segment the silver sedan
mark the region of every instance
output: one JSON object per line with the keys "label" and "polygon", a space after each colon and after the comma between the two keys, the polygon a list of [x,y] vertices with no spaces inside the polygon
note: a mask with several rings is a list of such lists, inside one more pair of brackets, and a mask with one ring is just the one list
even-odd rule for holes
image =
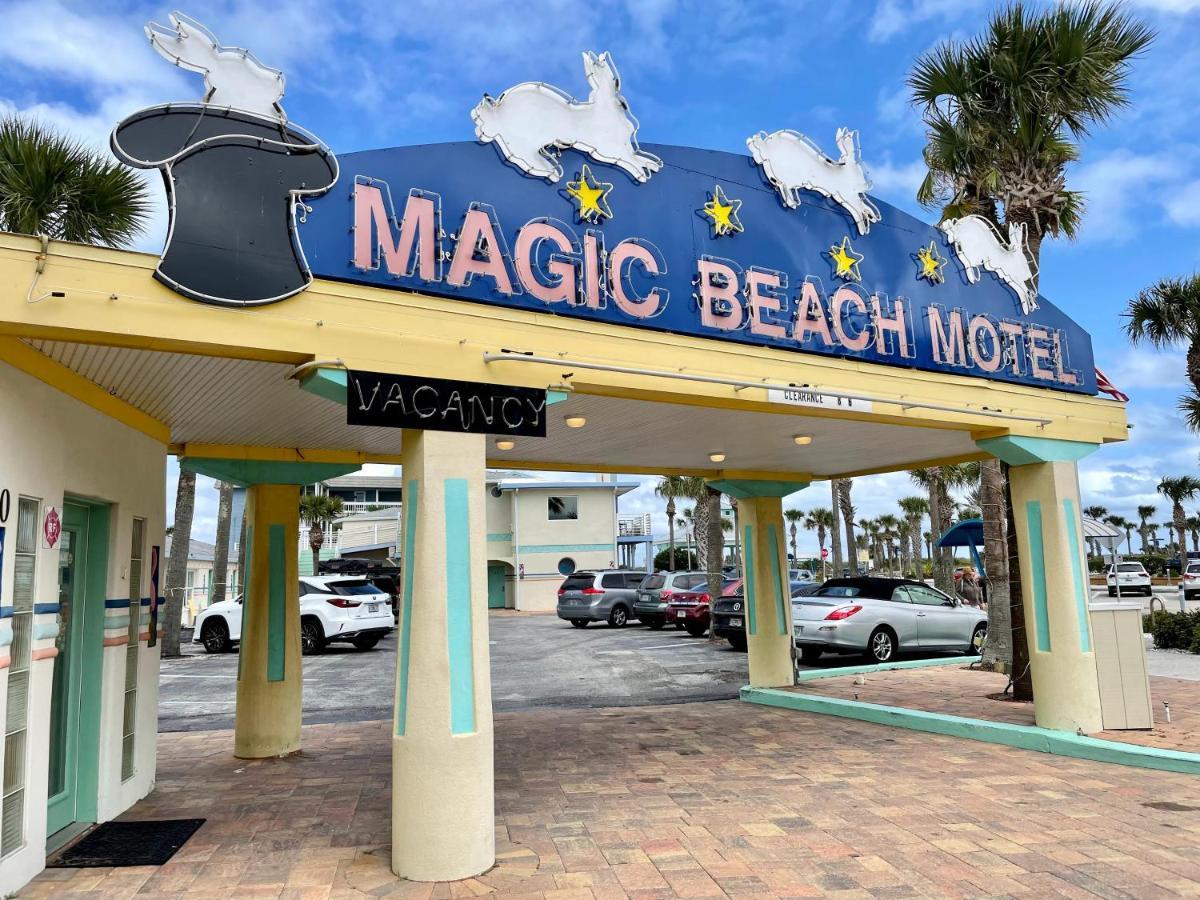
{"label": "silver sedan", "polygon": [[804,663],[814,663],[824,652],[865,654],[870,663],[890,662],[898,652],[918,650],[979,652],[986,637],[987,617],[983,610],[970,606],[918,581],[890,578],[862,577],[827,580],[814,595],[794,598],[792,602],[795,643]]}

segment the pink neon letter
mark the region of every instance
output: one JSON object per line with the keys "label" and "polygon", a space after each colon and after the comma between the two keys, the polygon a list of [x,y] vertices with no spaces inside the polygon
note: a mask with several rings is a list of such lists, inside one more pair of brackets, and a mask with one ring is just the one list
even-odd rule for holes
{"label": "pink neon letter", "polygon": [[[393,245],[391,225],[381,189],[371,185],[357,182],[354,187],[354,266],[364,270],[374,269],[381,261],[389,274],[411,276],[416,268],[419,279],[427,281],[437,281],[435,241],[435,205],[431,199],[411,194],[407,200],[398,238]],[[416,249],[415,267],[412,257],[415,243]],[[376,259],[376,247],[380,258]]]}
{"label": "pink neon letter", "polygon": [[831,307],[833,330],[839,342],[848,350],[859,351],[866,349],[871,340],[870,330],[864,327],[854,338],[847,335],[844,326],[844,320],[845,306],[850,305],[856,306],[859,312],[865,314],[867,309],[866,302],[852,289],[846,286],[842,286],[836,291],[831,299]]}
{"label": "pink neon letter", "polygon": [[546,267],[546,275],[553,282],[550,286],[541,282],[534,271],[535,255],[539,243],[544,240],[550,241],[561,251],[568,253],[573,249],[570,240],[562,231],[549,223],[539,222],[529,222],[520,230],[514,250],[517,275],[522,284],[531,296],[548,304],[575,299],[576,293],[576,268],[574,263],[561,260],[550,260]]}
{"label": "pink neon letter", "polygon": [[[732,268],[716,261],[702,258],[698,262],[701,322],[702,326],[728,330],[735,330],[741,327],[743,319],[743,305],[737,297],[738,285],[737,274]],[[713,306],[718,301],[728,305],[728,312],[718,312]],[[714,275],[723,278],[725,283],[714,283]]]}
{"label": "pink neon letter", "polygon": [[780,308],[780,297],[760,293],[763,288],[780,289],[782,280],[778,273],[752,270],[746,273],[745,281],[747,298],[749,307],[749,326],[751,333],[777,338],[786,338],[786,328],[778,324],[766,322],[761,319],[761,311],[779,312]]}
{"label": "pink neon letter", "polygon": [[600,309],[604,307],[604,298],[601,291],[601,272],[599,239],[595,233],[589,231],[584,235],[583,289],[583,300],[586,307],[593,309]]}
{"label": "pink neon letter", "polygon": [[[999,369],[1003,359],[1003,349],[999,334],[994,324],[985,315],[977,315],[971,320],[969,328],[969,345],[973,359],[978,367],[987,373],[995,372]],[[990,358],[985,356],[984,345],[979,338],[985,334],[989,337],[992,349],[992,354]]]}
{"label": "pink neon letter", "polygon": [[[477,275],[492,278],[498,292],[511,296],[513,290],[504,259],[488,213],[481,209],[469,209],[466,214],[459,236],[447,280],[449,284],[460,287],[464,286],[470,277]],[[476,247],[483,247],[487,257],[481,260],[475,258]]]}
{"label": "pink neon letter", "polygon": [[1039,380],[1054,380],[1054,373],[1042,364],[1050,362],[1051,354],[1046,342],[1051,337],[1046,329],[1032,326],[1029,330],[1029,351],[1031,374]]}
{"label": "pink neon letter", "polygon": [[828,348],[834,345],[822,299],[814,284],[808,280],[801,285],[794,331],[794,338],[797,343],[804,343],[812,333],[818,335]]}
{"label": "pink neon letter", "polygon": [[871,304],[875,326],[875,350],[882,355],[888,355],[884,336],[885,332],[890,332],[895,335],[901,358],[909,358],[911,355],[904,300],[897,298],[893,301],[893,315],[889,318],[884,316],[878,294],[873,294],[871,298]]}
{"label": "pink neon letter", "polygon": [[967,362],[964,344],[964,330],[960,310],[949,311],[948,322],[944,323],[938,307],[930,306],[927,310],[928,321],[931,340],[931,351],[935,362],[957,366],[966,366]]}
{"label": "pink neon letter", "polygon": [[627,239],[619,243],[609,255],[609,286],[615,303],[622,311],[637,318],[648,318],[658,313],[664,300],[664,295],[661,289],[655,288],[649,291],[645,297],[628,297],[623,282],[626,263],[639,263],[647,274],[652,276],[660,274],[657,262],[650,250],[632,240]]}

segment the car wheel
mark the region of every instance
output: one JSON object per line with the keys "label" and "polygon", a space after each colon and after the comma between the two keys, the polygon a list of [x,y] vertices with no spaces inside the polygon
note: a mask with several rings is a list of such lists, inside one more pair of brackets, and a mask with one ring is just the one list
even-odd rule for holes
{"label": "car wheel", "polygon": [[609,626],[618,628],[623,627],[628,623],[628,611],[623,605],[616,605],[611,610],[607,621]]}
{"label": "car wheel", "polygon": [[1145,594],[1148,598],[1153,596],[1153,587],[1149,587],[1145,589]]}
{"label": "car wheel", "polygon": [[895,653],[895,638],[892,632],[888,629],[880,627],[876,629],[870,636],[866,651],[867,658],[874,663],[881,664],[890,661]]}
{"label": "car wheel", "polygon": [[1116,595],[1116,590],[1113,588],[1109,588],[1108,591],[1108,596],[1111,597],[1115,597]]}
{"label": "car wheel", "polygon": [[818,647],[805,646],[800,648],[801,660],[804,664],[813,665],[821,658],[823,652],[822,648]]}
{"label": "car wheel", "polygon": [[326,645],[323,629],[320,621],[314,618],[304,618],[301,623],[301,647],[303,655],[313,655],[321,653]]}
{"label": "car wheel", "polygon": [[971,641],[966,651],[967,655],[975,656],[980,655],[987,636],[987,625],[984,623],[980,623],[975,628],[972,635]]}
{"label": "car wheel", "polygon": [[747,650],[747,637],[743,634],[741,635],[732,635],[727,638],[728,642],[735,651],[744,652]]}
{"label": "car wheel", "polygon": [[685,625],[685,627],[688,634],[693,637],[701,637],[707,630],[707,626],[696,623],[689,623]]}
{"label": "car wheel", "polygon": [[662,630],[665,625],[665,620],[661,618],[650,618],[645,620],[646,625],[652,630]]}
{"label": "car wheel", "polygon": [[365,651],[373,649],[382,639],[382,635],[369,635],[367,636],[362,636],[352,639],[352,643],[359,651]]}
{"label": "car wheel", "polygon": [[683,630],[685,626],[683,622],[677,622],[673,623],[676,630]]}
{"label": "car wheel", "polygon": [[583,619],[570,619],[572,625],[577,628],[585,628],[589,625],[589,620]]}
{"label": "car wheel", "polygon": [[228,652],[231,648],[227,624],[221,619],[211,619],[204,624],[201,633],[201,640],[207,653],[214,654]]}

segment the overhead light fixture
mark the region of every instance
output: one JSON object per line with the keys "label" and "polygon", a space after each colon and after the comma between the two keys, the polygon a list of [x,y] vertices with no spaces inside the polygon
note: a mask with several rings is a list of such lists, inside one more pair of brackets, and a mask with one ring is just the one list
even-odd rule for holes
{"label": "overhead light fixture", "polygon": [[570,415],[564,417],[564,421],[567,426],[571,428],[580,428],[585,426],[587,421],[586,417],[579,415]]}
{"label": "overhead light fixture", "polygon": [[515,445],[514,441],[507,439],[496,439],[495,444],[496,448],[503,451],[512,450]]}
{"label": "overhead light fixture", "polygon": [[811,444],[813,439],[812,435],[798,434],[793,436],[794,443],[801,446]]}
{"label": "overhead light fixture", "polygon": [[726,454],[722,452],[714,452],[709,454],[709,460],[715,463],[720,463],[726,460]]}

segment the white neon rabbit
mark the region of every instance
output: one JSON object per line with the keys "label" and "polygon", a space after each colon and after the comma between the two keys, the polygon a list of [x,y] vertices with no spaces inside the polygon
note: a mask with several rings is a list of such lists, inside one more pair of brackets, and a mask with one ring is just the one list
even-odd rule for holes
{"label": "white neon rabbit", "polygon": [[1008,227],[1008,244],[1004,243],[1001,235],[987,219],[977,215],[969,215],[961,218],[944,220],[939,227],[948,237],[960,262],[964,267],[968,283],[979,283],[982,269],[994,272],[1017,296],[1022,312],[1028,314],[1039,308],[1034,283],[1036,269],[1026,250],[1026,233],[1024,224],[1010,223]]}
{"label": "white neon rabbit", "polygon": [[232,108],[283,121],[287,119],[279,102],[284,92],[285,82],[282,72],[264,65],[248,51],[240,48],[222,46],[211,32],[198,22],[179,12],[172,12],[169,17],[172,28],[151,22],[145,26],[145,31],[154,49],[167,60],[184,69],[203,74],[206,90],[203,102],[215,106]]}
{"label": "white neon rabbit", "polygon": [[577,149],[599,162],[608,163],[620,168],[639,182],[645,182],[663,166],[660,158],[639,149],[636,139],[638,124],[620,90],[619,76],[609,54],[585,52],[583,56],[585,73],[591,89],[586,101],[577,101],[556,87],[539,82],[521,83],[505,91],[497,99],[486,95],[472,112],[478,139],[483,142],[495,142],[505,159],[529,175],[557,182],[563,174],[557,151],[564,148]]}

